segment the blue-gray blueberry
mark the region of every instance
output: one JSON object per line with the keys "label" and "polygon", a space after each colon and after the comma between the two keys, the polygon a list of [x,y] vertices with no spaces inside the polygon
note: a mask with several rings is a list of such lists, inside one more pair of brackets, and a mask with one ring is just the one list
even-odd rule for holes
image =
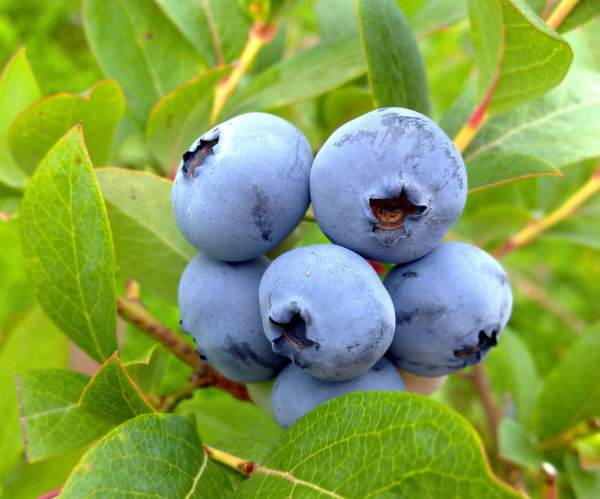
{"label": "blue-gray blueberry", "polygon": [[431,377],[443,376],[479,362],[497,342],[498,336],[508,321],[513,303],[512,293],[506,272],[492,256],[478,247],[460,242],[447,242],[441,244],[425,256],[415,261],[395,266],[385,278],[384,283],[393,301],[396,315],[396,333],[387,355],[401,369],[420,376]]}
{"label": "blue-gray blueberry", "polygon": [[196,140],[183,156],[172,188],[172,206],[176,222],[183,236],[201,252],[223,261],[240,261],[252,259],[273,249],[285,239],[300,222],[309,204],[309,178],[313,155],[309,144],[301,132],[289,122],[272,114],[254,112],[240,115],[216,126]]}
{"label": "blue-gray blueberry", "polygon": [[310,177],[310,191],[315,217],[321,229],[332,242],[347,247],[369,259],[391,263],[401,263],[417,259],[433,249],[461,213],[466,201],[467,189],[466,171],[462,157],[449,137],[429,118],[417,112],[401,108],[383,108],[368,113],[343,125],[330,136],[318,153],[314,161]]}
{"label": "blue-gray blueberry", "polygon": [[319,378],[338,381],[355,377],[370,368],[388,349],[394,333],[394,310],[392,301],[378,276],[369,263],[357,254],[345,248],[328,243],[298,248],[285,253],[274,260],[264,274],[260,284],[259,295],[264,330],[275,352],[288,356],[298,366]]}
{"label": "blue-gray blueberry", "polygon": [[182,275],[179,287],[179,302],[181,329],[194,337],[200,356],[207,361],[226,377],[234,381],[245,383],[261,382],[273,377],[289,361],[285,358],[273,352],[270,344],[263,332],[259,303],[258,292],[260,280],[269,263],[265,257],[245,262],[229,263],[212,259],[202,254],[198,254],[189,262]]}
{"label": "blue-gray blueberry", "polygon": [[271,394],[271,402],[274,418],[284,430],[307,413],[319,405],[335,398],[349,393],[371,391],[405,391],[405,386],[402,376],[392,363],[383,358],[367,371],[354,378],[343,381],[334,381],[322,380],[291,364],[284,368],[275,380]]}

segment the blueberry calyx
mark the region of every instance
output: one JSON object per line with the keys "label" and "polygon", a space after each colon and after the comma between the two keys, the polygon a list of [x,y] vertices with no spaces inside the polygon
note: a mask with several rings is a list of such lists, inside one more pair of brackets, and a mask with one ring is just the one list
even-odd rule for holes
{"label": "blueberry calyx", "polygon": [[195,168],[200,165],[209,154],[214,154],[213,147],[218,143],[219,139],[217,135],[216,139],[208,140],[201,139],[198,145],[195,149],[186,151],[183,155],[183,161],[182,170],[184,174],[193,178]]}
{"label": "blueberry calyx", "polygon": [[272,341],[272,347],[274,352],[283,354],[289,356],[296,366],[303,368],[307,365],[305,360],[303,350],[314,346],[318,349],[319,343],[308,338],[306,334],[306,324],[299,313],[295,313],[289,321],[285,322],[279,322],[270,317],[270,322],[279,329],[281,330],[281,335]]}
{"label": "blueberry calyx", "polygon": [[378,222],[372,226],[372,231],[382,244],[389,247],[393,246],[402,238],[406,235],[405,220],[408,217],[417,217],[423,214],[426,210],[427,206],[413,204],[407,197],[403,188],[400,195],[394,198],[369,198],[369,205],[371,212]]}
{"label": "blueberry calyx", "polygon": [[497,334],[496,329],[492,331],[489,337],[484,330],[480,330],[478,337],[478,344],[474,347],[467,347],[453,351],[454,356],[459,359],[464,359],[469,357],[475,354],[481,350],[486,350],[497,345]]}

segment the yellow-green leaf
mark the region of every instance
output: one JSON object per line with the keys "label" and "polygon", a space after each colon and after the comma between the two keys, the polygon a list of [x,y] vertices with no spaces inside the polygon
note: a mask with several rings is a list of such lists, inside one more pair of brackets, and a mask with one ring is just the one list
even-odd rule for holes
{"label": "yellow-green leaf", "polygon": [[525,0],[468,0],[472,36],[475,53],[475,63],[479,70],[477,82],[477,102],[481,103],[486,97],[490,98],[487,109],[490,114],[503,112],[541,96],[558,84],[566,75],[573,56],[570,48],[566,41],[539,18]]}
{"label": "yellow-green leaf", "polygon": [[86,140],[86,146],[95,167],[106,165],[109,161],[114,133],[124,111],[124,96],[116,81],[106,80],[96,84],[85,97],[73,94],[63,93],[43,99],[20,115],[11,128],[8,140],[12,154],[26,173],[31,174],[52,146],[71,128],[80,123]]}

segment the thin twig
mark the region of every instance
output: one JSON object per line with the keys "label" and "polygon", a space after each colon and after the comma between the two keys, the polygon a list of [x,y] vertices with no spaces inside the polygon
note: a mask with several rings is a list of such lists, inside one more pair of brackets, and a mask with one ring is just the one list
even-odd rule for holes
{"label": "thin twig", "polygon": [[165,325],[161,323],[152,316],[140,300],[117,297],[117,311],[124,320],[133,324],[141,331],[160,343],[181,360],[192,367],[201,375],[204,380],[202,386],[211,386],[228,392],[240,400],[250,401],[245,385],[227,379],[213,367],[198,356],[192,346],[179,337]]}
{"label": "thin twig", "polygon": [[483,406],[487,418],[488,426],[494,442],[495,449],[498,449],[498,431],[502,416],[501,410],[497,405],[490,388],[490,384],[482,364],[478,363],[473,366],[473,371],[469,378],[474,387]]}
{"label": "thin twig", "polygon": [[277,28],[277,24],[264,24],[258,20],[250,31],[247,42],[240,56],[231,73],[216,86],[213,107],[211,114],[211,124],[215,125],[227,101],[237,86],[240,80],[254,60],[259,50],[271,40],[274,36]]}
{"label": "thin twig", "polygon": [[579,0],[561,0],[561,1],[551,14],[549,16],[546,21],[551,28],[556,29],[568,15],[571,11],[577,4]]}
{"label": "thin twig", "polygon": [[600,167],[595,169],[588,181],[582,186],[558,208],[543,218],[528,225],[514,236],[509,239],[493,253],[496,258],[500,258],[518,248],[528,244],[542,233],[563,220],[573,215],[581,205],[600,190]]}

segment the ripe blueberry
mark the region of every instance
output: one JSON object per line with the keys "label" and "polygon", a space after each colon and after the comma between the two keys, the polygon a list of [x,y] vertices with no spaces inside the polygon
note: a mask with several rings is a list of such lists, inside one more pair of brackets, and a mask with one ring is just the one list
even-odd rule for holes
{"label": "ripe blueberry", "polygon": [[273,249],[285,239],[300,222],[309,204],[309,175],[313,156],[308,142],[299,130],[284,119],[265,113],[249,113],[238,116],[215,127],[200,137],[184,155],[175,179],[172,192],[172,204],[175,220],[184,237],[194,246],[205,254],[224,261],[240,261],[252,259]]}
{"label": "ripe blueberry", "polygon": [[327,244],[320,244],[295,249],[283,254],[273,261],[261,280],[259,291],[261,310],[264,330],[275,352],[288,356],[298,366],[304,368],[313,375],[327,380],[342,380],[354,377],[370,368],[386,352],[394,333],[394,311],[391,299],[373,268],[360,256],[343,247]]}
{"label": "ripe blueberry", "polygon": [[179,288],[179,303],[182,331],[194,336],[199,354],[227,378],[243,383],[264,381],[272,377],[288,360],[274,353],[264,335],[262,327],[258,296],[258,289],[261,277],[268,265],[268,260],[264,257],[250,261],[238,263],[225,263],[199,254],[189,262],[183,273]]}
{"label": "ripe blueberry", "polygon": [[332,242],[346,247],[372,260],[394,263],[401,263],[419,258],[434,248],[460,214],[466,201],[467,187],[466,171],[462,157],[452,142],[434,122],[422,114],[404,108],[382,108],[366,114],[347,123],[334,132],[325,143],[315,158],[310,177],[310,193],[316,220],[324,233]]}
{"label": "ripe blueberry", "polygon": [[343,381],[330,381],[317,378],[292,364],[283,369],[276,379],[271,392],[271,403],[274,416],[281,427],[285,429],[314,408],[327,401],[348,393],[366,391],[405,391],[405,386],[402,376],[394,366],[383,357],[370,369],[356,377]]}
{"label": "ripe blueberry", "polygon": [[512,306],[512,294],[506,273],[498,262],[489,254],[473,245],[459,242],[445,242],[420,259],[394,267],[383,282],[393,300],[396,314],[396,333],[387,355],[401,369],[420,376],[431,377],[443,376],[480,361],[496,343],[499,335],[509,318]]}

